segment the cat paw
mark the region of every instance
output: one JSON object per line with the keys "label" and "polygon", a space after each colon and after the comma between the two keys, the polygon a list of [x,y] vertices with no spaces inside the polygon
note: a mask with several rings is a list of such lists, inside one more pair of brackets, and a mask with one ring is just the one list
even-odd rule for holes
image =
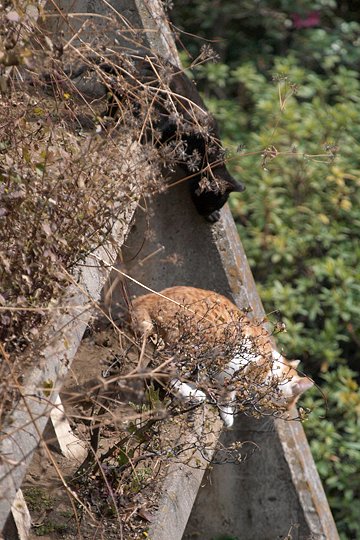
{"label": "cat paw", "polygon": [[210,214],[205,216],[205,218],[208,222],[212,223],[216,223],[220,219],[221,215],[219,210],[215,210]]}
{"label": "cat paw", "polygon": [[224,423],[224,427],[228,429],[232,429],[234,424],[234,416],[235,412],[232,408],[228,408],[220,409],[219,411],[222,419]]}
{"label": "cat paw", "polygon": [[188,384],[177,379],[173,379],[170,384],[170,390],[180,397],[189,401],[194,401],[200,403],[206,401],[207,396],[203,391],[193,387]]}
{"label": "cat paw", "polygon": [[198,402],[205,402],[207,398],[206,394],[203,391],[199,390],[195,390],[189,394],[189,399],[191,399]]}

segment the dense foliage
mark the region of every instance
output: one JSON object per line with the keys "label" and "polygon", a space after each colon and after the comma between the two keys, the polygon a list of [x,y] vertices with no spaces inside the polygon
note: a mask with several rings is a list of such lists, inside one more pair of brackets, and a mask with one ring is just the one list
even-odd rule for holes
{"label": "dense foliage", "polygon": [[[360,319],[358,308],[360,297],[359,265],[360,255],[360,162],[360,86],[357,70],[360,59],[356,49],[360,27],[358,15],[352,2],[319,1],[315,2],[224,2],[220,3],[198,0],[177,8],[174,14],[175,24],[209,39],[223,38],[213,45],[222,61],[202,65],[194,74],[208,99],[208,104],[219,120],[227,146],[233,149],[229,157],[232,173],[247,184],[247,191],[233,198],[232,209],[267,312],[279,311],[288,331],[278,336],[288,355],[301,357],[305,371],[312,373],[323,392],[315,389],[304,402],[313,412],[305,425],[316,460],[342,539],[360,538],[359,507],[360,432],[359,367]],[[181,36],[190,52],[197,52],[198,43]]]}

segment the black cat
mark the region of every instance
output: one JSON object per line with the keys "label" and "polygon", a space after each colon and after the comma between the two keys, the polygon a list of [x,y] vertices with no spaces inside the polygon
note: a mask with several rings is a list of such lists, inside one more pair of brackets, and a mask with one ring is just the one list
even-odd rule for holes
{"label": "black cat", "polygon": [[[110,96],[108,108],[105,115],[116,116],[120,104],[124,103],[126,108],[130,106],[134,115],[146,117],[148,122],[151,117],[151,130],[145,130],[145,136],[154,140],[154,129],[156,134],[155,142],[158,146],[167,145],[173,150],[176,164],[184,170],[188,179],[191,195],[198,212],[211,222],[216,222],[220,216],[219,210],[226,202],[231,192],[241,192],[245,189],[244,185],[236,181],[227,170],[225,162],[225,152],[221,143],[217,123],[206,107],[194,83],[177,67],[155,56],[147,56],[141,53],[130,53],[123,56],[121,65],[107,62],[99,63],[101,70],[107,74],[107,83]],[[147,103],[151,104],[152,116],[142,110],[141,104],[147,94]]]}

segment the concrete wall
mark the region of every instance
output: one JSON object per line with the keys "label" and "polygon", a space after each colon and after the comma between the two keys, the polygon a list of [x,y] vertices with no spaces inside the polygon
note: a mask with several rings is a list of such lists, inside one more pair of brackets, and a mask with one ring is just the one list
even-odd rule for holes
{"label": "concrete wall", "polygon": [[[240,417],[233,431],[222,434],[221,441],[226,446],[235,441],[252,442],[244,446],[245,460],[240,464],[213,465],[205,477],[190,470],[183,471],[183,483],[176,476],[176,489],[167,486],[164,503],[160,504],[159,523],[150,529],[152,540],[185,539],[214,540],[222,535],[243,540],[273,540],[287,537],[291,533],[292,540],[338,540],[338,535],[301,425],[298,421],[288,422]],[[223,217],[218,224],[211,226],[197,214],[191,202],[186,185],[179,185],[146,203],[146,211],[138,208],[133,227],[124,245],[122,267],[136,280],[157,291],[169,286],[182,284],[211,289],[233,298],[243,307],[251,306],[258,317],[262,315],[262,307],[234,223],[227,207],[222,211]],[[131,295],[143,294],[148,291],[128,280],[128,289]],[[190,501],[197,485],[200,489],[185,531]],[[189,477],[192,473],[196,477],[189,488]],[[172,528],[175,519],[177,528]]]}
{"label": "concrete wall", "polygon": [[183,540],[193,540],[197,539],[208,540],[227,535],[240,540],[272,540],[284,538],[290,533],[293,540],[323,539],[327,538],[319,531],[311,536],[311,531],[306,519],[304,509],[300,504],[299,497],[291,481],[291,476],[274,423],[271,419],[257,420],[240,416],[237,420],[234,431],[222,434],[221,441],[225,447],[238,440],[245,443],[241,452],[244,461],[240,463],[215,465],[209,472],[203,481],[184,535]]}

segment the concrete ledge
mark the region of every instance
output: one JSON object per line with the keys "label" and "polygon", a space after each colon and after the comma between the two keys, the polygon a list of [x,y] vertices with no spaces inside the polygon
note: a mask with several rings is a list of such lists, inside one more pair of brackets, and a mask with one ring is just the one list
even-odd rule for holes
{"label": "concrete ledge", "polygon": [[[53,318],[47,329],[47,345],[39,356],[38,365],[33,368],[30,373],[24,375],[25,384],[21,390],[20,400],[6,420],[7,424],[3,429],[0,444],[0,454],[4,457],[0,466],[0,484],[2,496],[0,500],[0,531],[4,525],[13,501],[25,475],[33,455],[40,441],[46,424],[59,394],[63,380],[70,367],[89,320],[93,312],[94,303],[100,299],[101,292],[108,275],[107,269],[96,264],[94,257],[90,256],[87,261],[89,266],[84,265],[79,272],[78,284],[69,286],[62,301],[63,308],[58,316]],[[116,256],[116,251],[111,243],[94,251],[100,258],[112,264]],[[117,222],[113,228],[113,237],[118,243],[120,247],[128,230],[123,223]],[[137,204],[135,201],[126,210],[123,217],[125,222],[129,223]]]}
{"label": "concrete ledge", "polygon": [[[297,421],[258,420],[241,416],[232,432],[223,434],[219,440],[226,445],[235,441],[252,441],[259,449],[242,464],[213,465],[209,481],[204,480],[203,471],[174,466],[166,482],[166,491],[160,504],[155,523],[148,531],[152,540],[171,540],[190,539],[212,540],[218,534],[231,534],[242,540],[272,540],[278,536],[285,537],[290,531],[293,540],[306,540],[310,537],[319,540],[338,540],[338,534],[301,424]],[[222,209],[222,220],[213,227],[204,221],[190,204],[186,185],[180,184],[153,200],[146,217],[140,209],[136,212],[134,225],[123,252],[123,260],[131,261],[126,272],[155,291],[174,285],[189,285],[217,291],[235,300],[240,307],[251,307],[256,317],[262,317],[264,313],[246,257],[228,208]],[[146,292],[138,285],[128,283],[130,294],[138,295]],[[191,514],[190,504],[197,490],[200,490]],[[152,238],[144,241],[148,229],[152,230]],[[145,266],[136,263],[149,256]],[[143,244],[142,250],[136,258],[137,248]]]}

